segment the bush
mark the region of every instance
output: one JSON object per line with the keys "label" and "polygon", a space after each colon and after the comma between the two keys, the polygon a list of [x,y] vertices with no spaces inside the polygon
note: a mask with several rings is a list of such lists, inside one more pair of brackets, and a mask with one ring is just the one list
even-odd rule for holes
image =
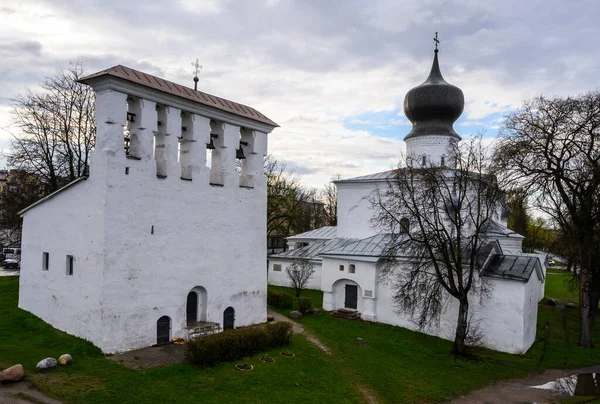
{"label": "bush", "polygon": [[271,339],[271,346],[276,347],[283,346],[289,344],[292,334],[292,324],[287,322],[276,322],[274,323],[269,323],[266,327],[267,331],[270,335]]}
{"label": "bush", "polygon": [[221,333],[209,335],[195,340],[189,341],[186,345],[186,360],[203,367],[213,366],[221,362],[234,361],[266,350],[271,347],[281,346],[289,343],[292,333],[292,325],[289,323],[272,323],[262,327],[253,327],[228,330]]}
{"label": "bush", "polygon": [[272,306],[283,309],[293,308],[293,296],[287,293],[272,290],[268,290],[267,303]]}
{"label": "bush", "polygon": [[307,313],[312,307],[310,299],[309,299],[305,297],[300,297],[298,298],[297,299],[297,308],[303,315]]}

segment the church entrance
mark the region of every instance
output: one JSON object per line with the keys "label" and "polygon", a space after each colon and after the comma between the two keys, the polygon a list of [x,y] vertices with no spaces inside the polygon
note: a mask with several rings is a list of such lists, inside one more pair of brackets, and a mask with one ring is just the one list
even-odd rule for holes
{"label": "church entrance", "polygon": [[171,320],[169,316],[163,316],[158,319],[157,324],[157,345],[167,344],[170,342]]}
{"label": "church entrance", "polygon": [[358,293],[358,289],[357,285],[353,285],[347,284],[345,286],[345,302],[344,307],[347,308],[353,309],[357,309]]}
{"label": "church entrance", "polygon": [[225,330],[234,328],[235,316],[235,311],[232,307],[228,307],[224,312],[223,319],[223,329]]}
{"label": "church entrance", "polygon": [[186,309],[186,322],[188,326],[197,321],[198,307],[198,295],[194,290],[188,294],[187,298]]}

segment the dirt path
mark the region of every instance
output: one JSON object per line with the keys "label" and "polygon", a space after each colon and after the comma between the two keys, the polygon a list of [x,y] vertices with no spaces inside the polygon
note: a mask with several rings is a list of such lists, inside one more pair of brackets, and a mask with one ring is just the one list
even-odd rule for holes
{"label": "dirt path", "polygon": [[456,404],[476,404],[483,403],[490,404],[521,403],[532,402],[545,403],[554,402],[567,397],[567,396],[556,395],[550,390],[532,388],[531,386],[538,386],[555,380],[564,377],[580,373],[596,373],[600,372],[600,366],[590,367],[590,368],[566,370],[547,370],[541,373],[529,376],[525,378],[505,381],[489,385],[479,390],[474,391],[452,402]]}
{"label": "dirt path", "polygon": [[61,402],[48,397],[31,387],[29,383],[22,381],[17,383],[7,384],[0,384],[0,404],[29,404],[33,403],[40,404],[61,404]]}

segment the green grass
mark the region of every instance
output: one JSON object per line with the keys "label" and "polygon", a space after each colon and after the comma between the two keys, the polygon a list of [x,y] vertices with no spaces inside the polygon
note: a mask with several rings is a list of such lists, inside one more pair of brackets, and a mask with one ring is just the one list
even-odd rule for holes
{"label": "green grass", "polygon": [[[526,355],[512,355],[479,349],[475,360],[456,359],[450,355],[451,342],[400,328],[381,324],[337,319],[328,314],[306,317],[299,320],[309,332],[315,335],[331,349],[333,356],[326,355],[301,336],[294,336],[289,350],[297,354],[296,358],[284,358],[277,354],[280,349],[268,352],[277,362],[273,364],[265,364],[253,358],[246,361],[256,366],[254,372],[239,372],[229,363],[202,370],[188,363],[142,371],[128,369],[111,360],[105,359],[97,348],[82,340],[53,329],[35,317],[16,308],[18,287],[17,278],[0,278],[0,368],[21,362],[35,386],[53,397],[69,403],[223,402],[279,403],[312,402],[356,403],[365,402],[356,386],[363,385],[382,403],[411,402],[445,402],[497,380],[519,377],[548,368],[575,368],[600,363],[599,349],[585,350],[577,347],[578,315],[576,310],[556,310],[539,306],[537,341]],[[68,368],[61,368],[45,373],[37,373],[34,368],[38,360],[48,356],[56,356],[68,352],[74,356],[74,364]],[[304,291],[303,296],[309,297],[315,306],[321,306],[322,299],[320,291]],[[595,345],[600,347],[600,334],[595,334]],[[275,289],[290,292],[286,288]]]}
{"label": "green grass", "polygon": [[561,301],[577,303],[578,301],[578,295],[576,290],[572,290],[569,286],[569,282],[571,278],[571,274],[562,272],[560,273],[554,273],[548,272],[546,277],[544,298],[553,298]]}
{"label": "green grass", "polygon": [[[577,347],[578,331],[578,310],[560,311],[540,306],[538,312],[538,333],[536,341],[526,355],[512,355],[483,349],[476,351],[477,359],[471,360],[456,359],[449,354],[453,342],[400,328],[381,324],[358,321],[351,321],[335,318],[327,314],[322,316],[308,316],[298,321],[332,349],[340,367],[352,370],[358,379],[371,388],[381,402],[444,402],[498,380],[525,376],[531,373],[551,368],[573,368],[594,365],[600,362],[600,349],[587,350]],[[595,346],[600,346],[600,333],[595,334]],[[546,341],[546,323],[548,327],[548,341]]]}
{"label": "green grass", "polygon": [[[19,363],[23,364],[29,380],[39,389],[50,396],[68,403],[168,403],[172,402],[183,403],[211,402],[262,403],[327,402],[362,403],[362,397],[356,387],[344,377],[343,371],[327,356],[301,336],[294,336],[290,347],[284,348],[297,354],[295,358],[284,358],[277,353],[282,349],[270,350],[269,354],[277,361],[269,365],[252,358],[248,360],[256,369],[251,372],[240,372],[233,367],[235,363],[224,363],[212,368],[200,369],[190,364],[182,364],[143,371],[132,370],[104,357],[98,348],[87,342],[54,329],[34,316],[17,308],[18,288],[18,278],[2,277],[0,283],[0,369]],[[65,368],[61,367],[47,372],[37,372],[34,367],[38,361],[48,356],[57,357],[65,352],[73,355],[74,365]]]}

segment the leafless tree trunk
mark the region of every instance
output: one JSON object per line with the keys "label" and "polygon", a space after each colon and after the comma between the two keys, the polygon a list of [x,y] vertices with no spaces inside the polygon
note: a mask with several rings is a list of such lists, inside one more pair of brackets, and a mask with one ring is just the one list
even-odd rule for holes
{"label": "leafless tree trunk", "polygon": [[456,299],[459,308],[453,348],[453,353],[463,356],[466,352],[465,340],[468,332],[469,314],[469,296],[477,292],[482,300],[489,294],[489,285],[483,277],[476,276],[482,265],[479,255],[481,248],[486,245],[485,234],[487,227],[498,212],[502,194],[498,188],[495,178],[486,174],[487,166],[486,152],[481,145],[480,138],[460,145],[456,144],[447,152],[456,164],[455,168],[432,166],[425,168],[402,167],[396,170],[394,177],[370,197],[375,213],[372,222],[383,233],[388,234],[388,241],[384,253],[377,263],[380,278],[390,280],[394,290],[393,299],[400,313],[407,313],[422,330],[436,324],[449,299]]}
{"label": "leafless tree trunk", "polygon": [[592,348],[592,331],[600,295],[600,92],[592,92],[577,97],[564,99],[539,97],[524,104],[521,110],[509,116],[500,132],[501,140],[494,156],[496,171],[508,186],[526,189],[535,207],[550,216],[567,238],[573,240],[576,251],[574,263],[578,268],[580,315],[580,346]]}

